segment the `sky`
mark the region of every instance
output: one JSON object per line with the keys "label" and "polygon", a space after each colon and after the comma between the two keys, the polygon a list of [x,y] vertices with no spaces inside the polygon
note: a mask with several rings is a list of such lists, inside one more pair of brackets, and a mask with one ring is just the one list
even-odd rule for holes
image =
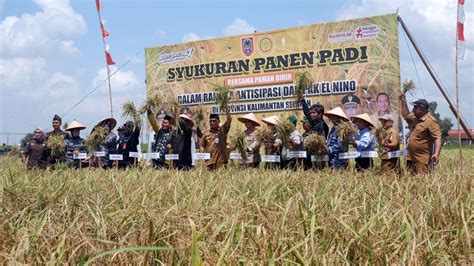
{"label": "sky", "polygon": [[[122,102],[132,99],[137,105],[145,99],[145,71],[144,48],[209,38],[273,30],[297,26],[379,15],[398,12],[405,22],[438,75],[453,100],[455,100],[455,32],[457,0],[413,0],[391,1],[382,0],[324,1],[245,1],[121,0],[100,0],[103,7],[101,13],[106,28],[111,34],[107,42],[116,65],[112,67],[112,72],[120,69],[112,79],[112,86],[115,117],[120,117]],[[63,115],[63,121],[77,120],[91,128],[99,121],[110,115],[106,68],[101,34],[94,0],[0,0],[0,134],[0,143],[7,143],[7,132],[11,133],[8,137],[8,143],[18,143],[27,132],[32,132],[36,127],[49,128],[54,114]],[[418,87],[408,99],[426,98],[430,101],[437,101],[441,117],[449,117],[455,120],[447,104],[413,49],[409,47],[400,26],[399,33],[401,80],[414,80]],[[459,62],[460,98],[460,110],[469,125],[474,128],[474,108],[470,105],[474,100],[474,52],[474,5],[472,0],[467,0],[465,6],[465,58]],[[96,90],[71,111],[72,106],[96,88]]]}

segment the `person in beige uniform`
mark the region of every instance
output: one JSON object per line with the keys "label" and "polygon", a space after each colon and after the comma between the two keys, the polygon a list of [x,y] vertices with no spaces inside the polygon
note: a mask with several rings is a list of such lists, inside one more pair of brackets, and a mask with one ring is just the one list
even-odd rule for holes
{"label": "person in beige uniform", "polygon": [[402,114],[408,124],[412,125],[413,130],[410,135],[407,146],[408,152],[408,159],[412,161],[412,171],[416,174],[426,174],[430,173],[432,169],[439,161],[441,146],[441,134],[440,127],[436,120],[428,110],[429,105],[426,99],[420,99],[412,103],[413,107],[413,111],[409,112],[405,97],[402,94],[401,101]]}
{"label": "person in beige uniform", "polygon": [[218,125],[220,120],[218,114],[210,114],[210,119],[209,121],[210,127],[209,131],[205,132],[200,140],[200,151],[203,153],[210,153],[210,160],[206,160],[206,165],[208,170],[214,170],[219,168],[227,164],[228,160],[227,151],[227,136],[230,129],[232,119],[228,111],[227,114],[225,123],[221,126]]}
{"label": "person in beige uniform", "polygon": [[400,142],[400,138],[398,132],[393,128],[394,120],[393,116],[390,114],[386,114],[379,118],[380,122],[385,131],[386,139],[382,140],[381,146],[382,150],[381,163],[381,170],[386,171],[395,170],[399,168],[399,158],[397,157],[389,159],[388,152],[396,151],[399,150]]}
{"label": "person in beige uniform", "polygon": [[260,126],[260,123],[256,117],[253,113],[250,113],[245,115],[238,118],[240,122],[244,123],[246,129],[244,132],[244,138],[246,143],[246,147],[247,159],[243,166],[248,167],[254,168],[258,168],[261,160],[260,151],[260,144],[256,137],[257,132],[256,127]]}

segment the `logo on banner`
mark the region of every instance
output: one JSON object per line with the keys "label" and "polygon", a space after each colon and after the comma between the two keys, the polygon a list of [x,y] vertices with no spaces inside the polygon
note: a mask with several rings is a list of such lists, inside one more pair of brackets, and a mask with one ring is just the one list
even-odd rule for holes
{"label": "logo on banner", "polygon": [[245,56],[249,56],[253,53],[254,49],[254,42],[253,37],[245,37],[241,39],[242,51],[243,52]]}
{"label": "logo on banner", "polygon": [[367,25],[359,27],[354,30],[354,37],[357,39],[373,39],[377,37],[379,35],[380,31],[378,25],[373,24],[371,25]]}
{"label": "logo on banner", "polygon": [[270,53],[273,51],[274,43],[274,41],[272,37],[268,35],[267,35],[260,39],[259,45],[258,45],[261,52],[261,53],[265,54]]}

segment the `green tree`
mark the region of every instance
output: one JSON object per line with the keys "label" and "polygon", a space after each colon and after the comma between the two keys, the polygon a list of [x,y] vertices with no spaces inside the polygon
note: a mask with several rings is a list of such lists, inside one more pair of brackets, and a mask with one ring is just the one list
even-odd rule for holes
{"label": "green tree", "polygon": [[429,110],[435,119],[436,119],[440,126],[442,140],[444,140],[448,137],[448,133],[451,129],[453,125],[453,124],[450,118],[446,117],[445,116],[442,120],[440,117],[440,114],[436,111],[437,107],[437,102],[433,101],[429,103]]}
{"label": "green tree", "polygon": [[21,142],[21,149],[23,150],[25,147],[27,142],[33,138],[33,133],[28,133],[21,139],[20,144]]}

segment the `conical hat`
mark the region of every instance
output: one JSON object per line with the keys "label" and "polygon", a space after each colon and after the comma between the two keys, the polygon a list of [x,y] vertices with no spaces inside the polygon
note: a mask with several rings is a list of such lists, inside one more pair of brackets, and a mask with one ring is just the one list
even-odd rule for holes
{"label": "conical hat", "polygon": [[243,123],[247,122],[245,121],[250,121],[255,123],[257,127],[261,125],[257,118],[256,117],[253,113],[249,113],[249,114],[244,115],[238,118],[238,122],[239,121]]}
{"label": "conical hat", "polygon": [[268,117],[262,119],[262,122],[266,123],[268,125],[276,125],[274,126],[278,125],[279,121],[279,117],[275,115]]}
{"label": "conical hat", "polygon": [[373,127],[375,127],[375,125],[371,118],[370,117],[367,113],[362,113],[364,114],[360,114],[352,117],[352,120],[357,119],[363,120],[364,121],[368,123]]}
{"label": "conical hat", "polygon": [[329,117],[330,116],[336,116],[341,118],[347,121],[349,120],[349,119],[344,112],[340,107],[336,107],[329,111],[323,114]]}
{"label": "conical hat", "polygon": [[82,124],[75,120],[68,126],[69,127],[65,130],[67,131],[74,130],[72,129],[77,129],[81,130],[86,128],[86,126],[82,125]]}
{"label": "conical hat", "polygon": [[112,118],[107,118],[103,120],[96,125],[94,126],[93,130],[97,127],[101,127],[107,125],[109,126],[110,130],[113,130],[115,127],[117,123],[116,119]]}
{"label": "conical hat", "polygon": [[180,118],[182,118],[187,121],[191,122],[192,125],[190,126],[193,127],[194,125],[194,123],[192,119],[187,116],[189,115],[183,114],[179,115]]}

